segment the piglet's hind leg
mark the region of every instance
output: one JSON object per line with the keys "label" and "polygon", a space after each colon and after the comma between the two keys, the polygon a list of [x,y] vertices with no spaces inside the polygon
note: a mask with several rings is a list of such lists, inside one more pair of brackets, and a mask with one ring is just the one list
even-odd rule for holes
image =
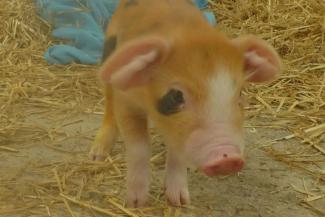
{"label": "piglet's hind leg", "polygon": [[117,126],[115,120],[113,116],[113,112],[112,103],[107,103],[112,101],[111,96],[110,98],[108,94],[105,109],[104,119],[101,127],[97,133],[97,134],[92,147],[90,151],[89,156],[91,160],[99,161],[103,161],[109,154],[110,151],[112,147],[116,141],[118,135],[118,131]]}

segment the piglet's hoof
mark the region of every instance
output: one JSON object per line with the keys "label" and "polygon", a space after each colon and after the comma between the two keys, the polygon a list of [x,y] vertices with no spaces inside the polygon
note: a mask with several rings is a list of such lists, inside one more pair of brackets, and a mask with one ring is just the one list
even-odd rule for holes
{"label": "piglet's hoof", "polygon": [[189,193],[186,187],[181,187],[178,189],[167,189],[166,194],[168,203],[173,206],[178,207],[179,207],[190,204],[190,198]]}
{"label": "piglet's hoof", "polygon": [[107,154],[102,150],[100,145],[94,145],[91,150],[89,154],[89,159],[95,161],[104,161],[108,155],[109,154]]}
{"label": "piglet's hoof", "polygon": [[146,177],[144,176],[142,177],[138,177],[138,180],[132,180],[134,181],[128,183],[127,195],[126,206],[129,208],[141,208],[145,207],[148,196],[149,188],[149,181],[145,179]]}

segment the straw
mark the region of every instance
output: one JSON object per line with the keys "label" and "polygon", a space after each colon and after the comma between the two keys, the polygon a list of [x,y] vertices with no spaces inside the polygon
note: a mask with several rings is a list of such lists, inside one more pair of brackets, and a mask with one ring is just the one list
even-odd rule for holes
{"label": "straw", "polygon": [[[149,208],[141,210],[124,208],[126,166],[122,149],[119,142],[105,162],[98,163],[87,160],[87,152],[98,127],[88,128],[88,119],[99,120],[103,114],[103,93],[97,74],[98,67],[75,64],[64,66],[49,66],[44,59],[44,52],[55,42],[50,38],[51,30],[49,24],[36,17],[33,0],[0,0],[1,21],[0,26],[0,155],[5,159],[13,158],[26,164],[20,169],[15,170],[10,166],[1,167],[0,200],[0,213],[16,216],[23,212],[27,216],[62,216],[62,213],[72,216],[90,216],[99,214],[105,216],[160,216],[181,215],[179,210],[166,205],[166,199],[162,194],[161,186],[155,187],[150,193]],[[250,85],[243,91],[248,103],[245,109],[247,121],[245,125],[252,130],[282,132],[262,139],[257,146],[275,160],[289,165],[288,173],[298,171],[313,184],[314,188],[297,186],[290,189],[301,195],[301,203],[297,204],[317,213],[324,213],[324,194],[325,170],[324,166],[325,142],[325,2],[321,0],[294,0],[290,1],[268,0],[251,1],[247,0],[209,0],[211,10],[215,12],[218,22],[218,27],[232,37],[248,33],[255,34],[271,43],[281,55],[284,67],[278,79],[266,85]],[[155,171],[164,167],[165,153],[161,138],[153,132],[149,133],[153,136],[153,153],[151,162]],[[29,153],[25,151],[30,148],[38,149],[66,157],[46,162],[37,160],[25,162]],[[81,131],[74,132],[76,126]],[[199,201],[194,205],[200,207]]]}

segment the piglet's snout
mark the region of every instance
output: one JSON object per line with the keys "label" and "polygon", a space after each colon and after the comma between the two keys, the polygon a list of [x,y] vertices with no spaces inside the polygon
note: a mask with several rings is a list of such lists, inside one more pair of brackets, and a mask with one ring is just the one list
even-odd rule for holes
{"label": "piglet's snout", "polygon": [[239,147],[232,145],[219,145],[213,150],[212,157],[206,164],[203,165],[202,170],[207,176],[227,175],[230,174],[238,172],[242,169],[244,165],[244,161],[241,155]]}

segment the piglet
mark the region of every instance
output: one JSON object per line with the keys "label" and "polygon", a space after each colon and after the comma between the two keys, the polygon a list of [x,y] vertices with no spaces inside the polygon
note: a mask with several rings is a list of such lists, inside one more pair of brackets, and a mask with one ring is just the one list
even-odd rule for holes
{"label": "piglet", "polygon": [[187,167],[194,166],[208,176],[228,175],[239,171],[244,167],[243,110],[241,91],[246,84],[264,82],[274,79],[280,70],[280,59],[275,50],[264,41],[254,36],[248,35],[232,39],[211,26],[190,0],[121,0],[108,28],[106,36],[105,51],[99,74],[104,84],[106,101],[104,119],[89,156],[94,160],[104,160],[119,134],[125,143],[127,168],[127,207],[140,207],[145,205],[148,196],[150,175],[149,170],[150,148],[148,132],[148,119],[152,122],[159,133],[163,136],[167,151],[165,186],[167,198],[172,205],[179,206],[190,203],[190,198],[187,185]]}

